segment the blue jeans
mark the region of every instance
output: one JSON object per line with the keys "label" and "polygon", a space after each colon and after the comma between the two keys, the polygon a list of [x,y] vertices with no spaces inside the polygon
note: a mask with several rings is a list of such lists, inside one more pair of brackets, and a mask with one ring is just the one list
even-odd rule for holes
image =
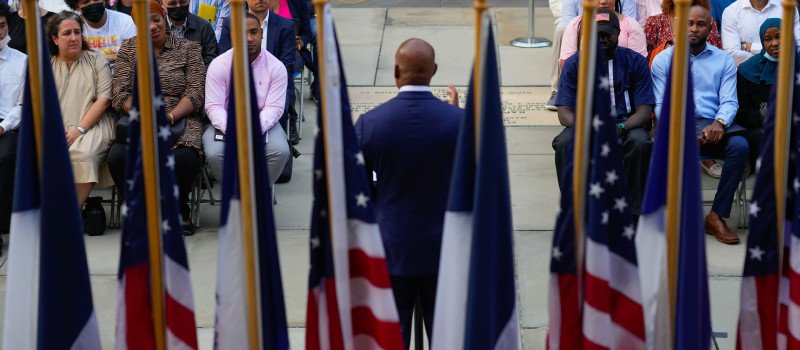
{"label": "blue jeans", "polygon": [[734,196],[738,185],[742,178],[743,174],[749,155],[749,145],[746,137],[735,135],[737,136],[724,136],[722,140],[716,144],[712,144],[700,145],[700,153],[701,157],[716,159],[720,159],[724,161],[721,176],[711,210],[718,214],[721,217],[728,218],[730,214]]}

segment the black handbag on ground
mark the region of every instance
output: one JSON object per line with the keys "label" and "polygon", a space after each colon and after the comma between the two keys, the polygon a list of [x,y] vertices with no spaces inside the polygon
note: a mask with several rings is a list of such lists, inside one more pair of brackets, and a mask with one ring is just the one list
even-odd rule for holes
{"label": "black handbag on ground", "polygon": [[106,225],[106,217],[104,209],[102,205],[102,197],[89,197],[87,200],[82,211],[82,216],[84,228],[84,232],[91,236],[96,236],[103,235]]}
{"label": "black handbag on ground", "polygon": [[[115,126],[115,143],[127,144],[128,129],[130,124],[130,122],[128,114],[124,114],[117,122]],[[171,125],[170,124],[171,140],[171,144],[175,144],[180,137],[184,133],[186,126],[186,120],[188,117],[182,118]]]}

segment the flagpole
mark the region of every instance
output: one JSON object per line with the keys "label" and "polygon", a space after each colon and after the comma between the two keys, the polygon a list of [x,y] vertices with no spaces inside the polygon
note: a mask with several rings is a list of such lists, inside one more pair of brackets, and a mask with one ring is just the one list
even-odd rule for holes
{"label": "flagpole", "polygon": [[[584,234],[587,167],[589,144],[589,124],[593,99],[596,51],[595,14],[597,7],[595,0],[584,0],[582,4],[583,9],[581,21],[581,29],[579,59],[577,95],[574,125],[574,166],[572,179],[573,183],[573,202],[576,268],[578,276],[582,276],[584,256],[583,252],[584,244]],[[578,296],[582,295],[582,278],[578,277]]]}
{"label": "flagpole", "polygon": [[153,323],[156,349],[161,350],[166,349],[165,336],[165,301],[163,281],[161,216],[159,198],[157,167],[158,162],[155,144],[155,113],[152,99],[154,74],[151,64],[152,50],[151,37],[149,27],[150,19],[150,14],[147,0],[135,0],[133,13],[136,23],[138,23],[136,40],[137,48],[137,64],[138,104],[140,109],[141,141],[144,184],[148,233],[151,297],[153,312]]}
{"label": "flagpole", "polygon": [[254,350],[261,348],[259,305],[257,294],[258,286],[256,276],[256,256],[255,252],[256,230],[254,199],[253,166],[251,153],[252,137],[252,129],[250,105],[249,72],[248,68],[249,62],[246,52],[245,25],[245,13],[244,0],[231,0],[231,40],[233,51],[233,88],[235,96],[235,109],[237,154],[238,158],[239,188],[242,212],[242,227],[244,258],[246,278],[246,296],[249,343],[249,349]]}
{"label": "flagpole", "polygon": [[477,159],[480,136],[480,117],[481,113],[483,92],[481,86],[481,74],[482,68],[481,55],[483,20],[483,14],[488,8],[488,0],[475,0],[473,6],[476,16],[475,39],[475,50],[473,72],[473,89],[475,96],[473,97],[474,109],[474,121],[475,143],[475,158]]}
{"label": "flagpole", "polygon": [[345,203],[334,203],[335,198],[332,194],[337,185],[333,183],[334,166],[331,157],[333,140],[329,134],[329,122],[339,122],[329,120],[327,107],[329,102],[328,89],[329,84],[333,84],[337,82],[328,82],[326,49],[328,50],[326,41],[327,31],[325,24],[327,0],[313,0],[316,15],[317,27],[317,56],[318,68],[317,79],[319,79],[320,93],[320,100],[318,106],[320,117],[319,126],[323,140],[326,186],[328,195],[327,202],[327,215],[331,253],[333,258],[336,283],[334,290],[336,296],[343,348],[349,350],[353,348],[352,339],[352,325],[348,323],[350,319],[349,315],[342,314],[350,311],[348,306],[343,306],[342,300],[347,299],[349,295],[339,295],[341,279],[349,280],[349,276],[341,276],[337,273],[341,268],[340,264],[349,264],[346,253],[342,254],[348,250],[348,246],[340,246],[342,241],[337,235],[347,235],[347,233],[339,229],[343,223],[336,221],[346,217],[346,213],[340,213],[344,208]]}
{"label": "flagpole", "polygon": [[41,21],[36,0],[22,0],[22,7],[24,12],[28,14],[28,19],[25,23],[25,33],[26,41],[30,43],[28,53],[28,82],[31,93],[32,110],[34,131],[34,135],[39,173],[41,174],[42,164],[42,141],[43,137],[42,130],[43,105],[42,98],[42,83],[41,68],[43,63],[41,51],[42,47],[41,32]]}
{"label": "flagpole", "polygon": [[670,322],[669,327],[669,343],[674,345],[677,297],[677,275],[681,224],[681,207],[683,175],[683,162],[685,131],[686,82],[688,61],[688,50],[687,17],[690,0],[675,0],[675,13],[677,17],[674,32],[674,46],[672,70],[672,75],[669,135],[668,164],[668,175],[667,198],[665,229],[667,242],[667,266]]}
{"label": "flagpole", "polygon": [[794,62],[794,51],[786,48],[794,48],[793,34],[794,28],[794,15],[797,4],[796,0],[784,0],[782,4],[783,12],[781,23],[781,36],[779,60],[775,122],[774,159],[774,178],[777,224],[778,275],[782,274],[785,226],[784,225],[786,205],[786,193],[788,162],[787,163],[789,149],[788,140],[792,126],[790,113],[793,101],[791,93],[794,76],[793,72]]}

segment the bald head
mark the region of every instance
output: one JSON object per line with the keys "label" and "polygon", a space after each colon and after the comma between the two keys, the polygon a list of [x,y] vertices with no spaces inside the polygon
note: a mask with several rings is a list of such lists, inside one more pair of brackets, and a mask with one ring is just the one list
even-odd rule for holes
{"label": "bald head", "polygon": [[688,32],[689,46],[693,53],[694,54],[699,54],[706,46],[707,39],[711,32],[711,16],[709,10],[704,7],[699,5],[691,6],[688,12]]}
{"label": "bald head", "polygon": [[425,41],[417,38],[411,38],[402,43],[398,49],[395,56],[395,77],[397,86],[400,87],[407,85],[421,85],[428,86],[433,76],[437,70],[437,66],[435,62],[435,55],[433,47]]}

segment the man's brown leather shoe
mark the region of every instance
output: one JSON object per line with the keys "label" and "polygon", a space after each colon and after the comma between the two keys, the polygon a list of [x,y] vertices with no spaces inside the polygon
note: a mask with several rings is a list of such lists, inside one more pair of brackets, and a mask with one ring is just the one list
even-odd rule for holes
{"label": "man's brown leather shoe", "polygon": [[737,235],[733,233],[722,218],[715,212],[711,211],[706,217],[704,221],[705,233],[712,235],[720,242],[726,244],[738,244],[740,240]]}

